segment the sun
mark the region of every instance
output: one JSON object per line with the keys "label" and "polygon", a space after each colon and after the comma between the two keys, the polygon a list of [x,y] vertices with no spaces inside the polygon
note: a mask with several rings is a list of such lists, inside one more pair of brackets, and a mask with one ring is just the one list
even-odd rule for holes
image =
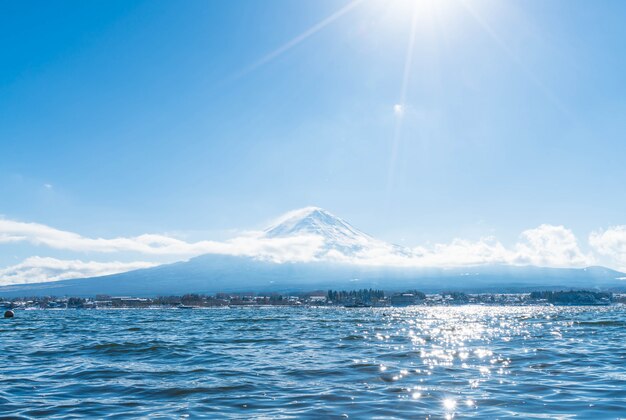
{"label": "sun", "polygon": [[452,0],[384,0],[380,3],[384,3],[384,7],[388,8],[398,13],[415,13],[424,17],[435,15],[440,15],[448,11],[453,3]]}

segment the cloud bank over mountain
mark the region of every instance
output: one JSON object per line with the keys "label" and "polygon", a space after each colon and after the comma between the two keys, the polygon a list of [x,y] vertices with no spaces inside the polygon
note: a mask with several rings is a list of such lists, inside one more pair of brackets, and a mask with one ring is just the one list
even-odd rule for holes
{"label": "cloud bank over mountain", "polygon": [[118,273],[143,268],[153,267],[158,264],[147,262],[132,262],[128,263],[115,261],[111,262],[82,261],[78,260],[63,260],[47,257],[30,257],[18,264],[0,269],[0,285],[35,283],[49,281],[57,281],[66,279],[99,276]]}
{"label": "cloud bank over mountain", "polygon": [[0,219],[0,244],[23,242],[55,249],[80,252],[109,253],[134,253],[157,256],[189,257],[209,253],[213,253],[267,257],[276,255],[277,260],[288,259],[298,259],[309,250],[311,246],[319,245],[319,238],[293,236],[293,237],[272,239],[264,237],[255,231],[223,242],[209,241],[188,242],[167,235],[151,234],[146,234],[133,237],[118,237],[109,239],[84,237],[77,233],[56,229],[39,223],[28,223],[4,219]]}
{"label": "cloud bank over mountain", "polygon": [[608,257],[616,263],[616,268],[622,271],[626,271],[626,225],[617,225],[604,230],[599,230],[592,233],[589,239],[590,245],[600,254]]}
{"label": "cloud bank over mountain", "polygon": [[487,237],[474,242],[461,239],[454,239],[450,244],[436,244],[431,247],[419,247],[414,249],[419,256],[419,263],[423,266],[454,266],[495,264],[528,265],[565,268],[570,267],[583,267],[595,264],[593,255],[582,253],[577,240],[572,231],[562,226],[544,225],[524,231],[520,236],[519,241],[510,248],[506,247],[494,237]]}
{"label": "cloud bank over mountain", "polygon": [[226,241],[213,241],[207,240],[192,242],[166,235],[148,234],[133,237],[93,238],[41,224],[0,219],[0,245],[23,243],[46,248],[77,253],[94,253],[124,256],[126,260],[129,255],[144,256],[156,261],[83,261],[79,259],[67,260],[49,257],[33,256],[19,263],[0,270],[0,285],[48,281],[104,275],[185,259],[204,254],[219,254],[251,257],[276,263],[324,261],[349,263],[370,266],[421,267],[455,267],[500,264],[566,268],[571,267],[582,267],[598,264],[599,257],[610,260],[614,269],[626,268],[626,226],[618,226],[592,233],[589,238],[590,252],[583,252],[573,231],[565,227],[545,224],[522,232],[517,242],[507,247],[495,237],[485,237],[475,241],[457,238],[447,243],[428,244],[411,248],[387,243],[360,231],[341,218],[317,207],[308,207],[286,213],[264,230],[247,232]]}

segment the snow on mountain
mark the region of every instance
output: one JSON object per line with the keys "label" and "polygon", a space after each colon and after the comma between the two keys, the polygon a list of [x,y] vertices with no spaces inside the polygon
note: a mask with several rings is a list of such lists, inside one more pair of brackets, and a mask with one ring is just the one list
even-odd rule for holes
{"label": "snow on mountain", "polygon": [[270,239],[304,236],[314,236],[323,238],[323,245],[316,254],[316,258],[323,260],[353,261],[370,259],[379,255],[396,255],[400,257],[409,256],[410,250],[376,239],[354,227],[344,220],[319,207],[307,207],[286,213],[263,232],[264,237]]}

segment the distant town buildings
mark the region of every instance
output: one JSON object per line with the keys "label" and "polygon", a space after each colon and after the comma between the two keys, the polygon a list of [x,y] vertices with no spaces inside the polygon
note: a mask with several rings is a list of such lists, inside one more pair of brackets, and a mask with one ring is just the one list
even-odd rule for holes
{"label": "distant town buildings", "polygon": [[626,294],[615,294],[608,292],[580,291],[539,291],[528,293],[488,293],[468,294],[456,291],[428,294],[413,290],[388,294],[381,290],[361,289],[362,290],[342,291],[330,290],[296,294],[259,294],[251,293],[204,295],[200,294],[189,294],[181,296],[164,296],[152,298],[125,296],[114,296],[98,295],[94,298],[70,297],[41,297],[6,299],[0,302],[0,308],[12,309],[105,309],[146,308],[180,308],[184,309],[218,307],[271,306],[329,306],[352,307],[384,307],[395,306],[400,307],[418,305],[433,306],[444,305],[591,305],[626,304]]}

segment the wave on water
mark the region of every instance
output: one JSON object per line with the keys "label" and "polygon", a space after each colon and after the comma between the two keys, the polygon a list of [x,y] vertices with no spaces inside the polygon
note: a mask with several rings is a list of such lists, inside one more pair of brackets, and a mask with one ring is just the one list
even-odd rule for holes
{"label": "wave on water", "polygon": [[418,416],[500,418],[504,417],[539,418],[551,417],[616,418],[626,415],[626,330],[626,308],[622,306],[602,307],[464,307],[362,308],[273,308],[208,311],[92,311],[82,310],[18,312],[16,318],[0,321],[2,362],[0,366],[0,417],[69,417],[142,416],[235,418],[370,417],[403,418]]}

